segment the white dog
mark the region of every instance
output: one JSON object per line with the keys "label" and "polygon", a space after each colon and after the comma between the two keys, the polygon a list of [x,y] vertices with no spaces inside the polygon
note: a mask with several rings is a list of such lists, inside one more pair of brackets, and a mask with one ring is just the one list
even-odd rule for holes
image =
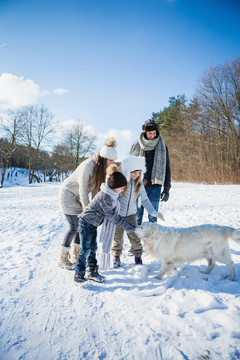
{"label": "white dog", "polygon": [[236,276],[236,272],[234,264],[231,258],[230,250],[228,242],[228,238],[231,238],[236,241],[240,241],[240,229],[237,230],[231,227],[214,225],[203,225],[186,228],[176,228],[164,227],[156,223],[144,222],[142,225],[136,228],[135,233],[143,240],[145,247],[147,253],[152,256],[162,261],[162,264],[159,272],[156,277],[158,279],[162,279],[163,275],[171,269],[175,268],[175,265],[187,262],[191,262],[205,257],[209,263],[204,273],[210,273],[215,265],[215,261],[218,261],[227,265],[230,272],[229,279],[234,280]]}

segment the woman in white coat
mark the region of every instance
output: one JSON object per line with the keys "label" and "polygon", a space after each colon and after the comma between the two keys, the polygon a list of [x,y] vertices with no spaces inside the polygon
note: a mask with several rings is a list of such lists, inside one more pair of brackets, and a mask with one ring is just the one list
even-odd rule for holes
{"label": "woman in white coat", "polygon": [[[86,207],[94,196],[100,191],[100,187],[103,182],[105,182],[106,172],[106,168],[117,159],[116,144],[116,140],[113,138],[109,138],[106,142],[104,147],[96,154],[91,158],[87,159],[80,164],[76,169],[62,184],[59,191],[59,202],[61,210],[69,224],[69,228],[63,239],[60,250],[60,254],[58,262],[59,266],[70,270],[74,268],[74,264],[76,264],[80,248],[80,242],[78,228],[78,216]],[[71,261],[70,260],[70,253],[72,240],[73,242]]]}

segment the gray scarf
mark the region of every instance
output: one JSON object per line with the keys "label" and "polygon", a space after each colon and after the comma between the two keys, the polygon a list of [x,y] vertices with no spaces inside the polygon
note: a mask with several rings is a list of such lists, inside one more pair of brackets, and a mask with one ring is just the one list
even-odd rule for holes
{"label": "gray scarf", "polygon": [[[115,230],[115,223],[111,221],[106,218],[104,218],[104,222],[103,222],[100,235],[99,242],[102,243],[102,253],[100,267],[103,270],[107,270],[110,266],[110,252],[112,244],[112,242]],[[112,200],[112,206],[116,213],[119,213],[120,209],[120,204],[118,198],[119,195],[105,183],[102,183],[100,188],[102,192],[103,192],[111,196]]]}
{"label": "gray scarf", "polygon": [[154,186],[154,184],[163,185],[165,180],[166,164],[166,147],[163,139],[160,135],[152,140],[149,140],[144,137],[144,133],[141,133],[138,140],[133,146],[131,150],[131,154],[137,156],[144,156],[144,152],[147,151],[155,150],[153,166],[151,176],[151,181]]}

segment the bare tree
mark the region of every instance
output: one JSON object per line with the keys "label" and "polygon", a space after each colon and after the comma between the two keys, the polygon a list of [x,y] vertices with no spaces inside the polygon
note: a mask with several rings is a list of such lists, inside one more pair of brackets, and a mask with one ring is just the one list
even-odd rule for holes
{"label": "bare tree", "polygon": [[76,124],[69,129],[64,137],[64,141],[63,142],[65,146],[67,146],[72,157],[72,165],[74,169],[78,166],[82,159],[85,158],[91,154],[92,154],[95,149],[95,141],[96,137],[90,134],[89,132],[84,125],[79,119]]}
{"label": "bare tree", "polygon": [[2,141],[1,143],[0,152],[1,156],[0,156],[2,167],[1,187],[3,186],[5,175],[11,159],[16,148],[16,142],[19,138],[22,125],[22,120],[20,110],[16,109],[17,110],[10,110],[4,117],[3,114],[0,118],[0,128],[4,135],[7,140],[6,142]]}
{"label": "bare tree", "polygon": [[[67,174],[70,169],[70,165],[72,160],[72,155],[70,154],[69,149],[66,145],[56,145],[54,148],[52,155],[52,158],[53,168],[58,171]],[[71,170],[73,169],[72,167]]]}
{"label": "bare tree", "polygon": [[209,145],[209,157],[213,157],[213,164],[218,167],[218,172],[221,173],[221,181],[228,180],[231,182],[239,181],[240,171],[240,109],[240,56],[233,60],[228,62],[224,65],[214,66],[210,68],[207,72],[203,73],[200,83],[199,92],[199,101],[205,114],[202,120],[202,125],[205,130],[205,134],[208,138]]}
{"label": "bare tree", "polygon": [[39,106],[26,106],[21,109],[21,116],[23,121],[23,125],[21,135],[23,143],[27,146],[28,150],[29,166],[29,184],[31,184],[35,176],[35,172],[39,157],[39,154],[44,142],[48,141],[48,136],[54,132],[53,115],[49,111],[43,104]]}

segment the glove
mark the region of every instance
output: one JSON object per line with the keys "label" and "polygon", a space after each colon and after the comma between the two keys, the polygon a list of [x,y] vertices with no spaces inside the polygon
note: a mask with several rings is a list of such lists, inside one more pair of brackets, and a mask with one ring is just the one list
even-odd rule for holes
{"label": "glove", "polygon": [[163,215],[159,212],[154,212],[149,215],[151,215],[160,219],[163,221],[165,221],[165,219]]}
{"label": "glove", "polygon": [[127,220],[123,225],[124,230],[129,234],[135,231],[135,225],[134,227],[131,223],[130,224]]}
{"label": "glove", "polygon": [[161,193],[160,197],[161,201],[165,201],[164,202],[168,201],[169,197],[169,192],[165,190]]}

